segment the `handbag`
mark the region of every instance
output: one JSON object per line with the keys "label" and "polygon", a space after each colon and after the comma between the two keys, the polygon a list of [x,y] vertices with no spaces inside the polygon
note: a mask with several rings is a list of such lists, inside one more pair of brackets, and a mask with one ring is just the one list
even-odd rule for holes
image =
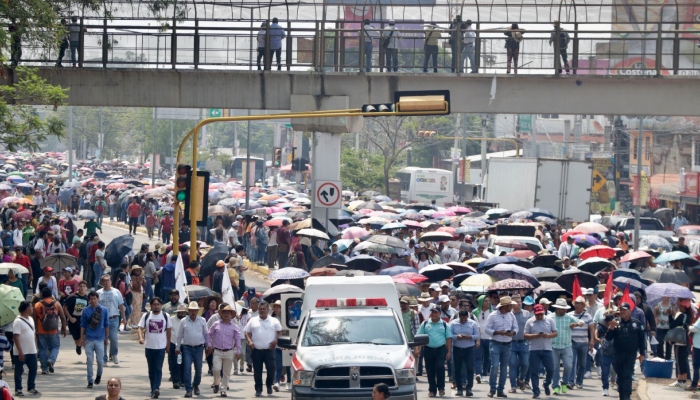
{"label": "handbag", "polygon": [[674,344],[683,345],[687,345],[687,334],[684,328],[679,326],[672,329],[667,332],[664,338],[665,341]]}

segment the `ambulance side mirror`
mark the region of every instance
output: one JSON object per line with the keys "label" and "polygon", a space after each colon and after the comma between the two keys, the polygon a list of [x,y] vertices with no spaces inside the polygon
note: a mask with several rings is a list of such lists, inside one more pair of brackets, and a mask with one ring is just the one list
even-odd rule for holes
{"label": "ambulance side mirror", "polygon": [[287,349],[295,350],[297,349],[297,345],[292,343],[292,339],[286,336],[282,336],[278,338],[278,343],[277,343],[279,347]]}
{"label": "ambulance side mirror", "polygon": [[424,334],[419,334],[421,335],[415,335],[414,337],[414,341],[408,343],[408,346],[412,348],[415,347],[428,345],[429,341],[429,336]]}

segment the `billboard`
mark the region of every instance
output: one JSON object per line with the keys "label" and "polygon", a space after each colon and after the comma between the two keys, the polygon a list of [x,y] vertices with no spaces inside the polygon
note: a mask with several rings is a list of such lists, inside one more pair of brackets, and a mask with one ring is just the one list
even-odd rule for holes
{"label": "billboard", "polygon": [[439,192],[446,192],[449,188],[449,178],[448,174],[432,173],[423,173],[417,172],[415,180],[416,183],[415,188],[416,193],[426,192],[430,193]]}
{"label": "billboard", "polygon": [[[678,21],[678,29],[682,32],[678,35],[679,41],[679,57],[678,61],[679,75],[700,75],[700,53],[696,47],[700,36],[697,22],[700,15],[700,1],[679,2],[668,0],[628,0],[619,3],[614,9],[612,28],[613,32],[612,43],[623,43],[626,48],[624,52],[610,52],[610,74],[625,74],[632,75],[647,74],[651,75],[655,74],[656,62],[660,62],[663,73],[668,74],[668,70],[673,68],[673,52],[675,33],[662,33],[662,60],[656,60],[657,48],[657,33],[659,26],[664,31],[674,31]],[[642,67],[648,70],[643,72]]]}

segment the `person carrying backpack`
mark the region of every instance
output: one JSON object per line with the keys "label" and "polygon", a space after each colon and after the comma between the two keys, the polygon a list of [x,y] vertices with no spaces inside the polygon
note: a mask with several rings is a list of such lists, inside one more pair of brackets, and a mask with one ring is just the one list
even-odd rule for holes
{"label": "person carrying backpack", "polygon": [[444,396],[445,392],[445,362],[450,360],[450,350],[452,346],[452,335],[447,323],[440,319],[441,311],[439,306],[432,304],[430,311],[430,319],[423,322],[417,332],[416,335],[425,334],[429,336],[429,344],[420,349],[416,349],[416,357],[420,357],[420,352],[423,351],[424,355],[429,387],[429,392],[428,397],[435,397],[439,391],[440,396]]}
{"label": "person carrying backpack", "polygon": [[58,357],[60,345],[60,339],[58,335],[59,319],[61,328],[61,335],[65,338],[67,333],[66,329],[67,325],[63,310],[58,301],[53,298],[51,288],[45,287],[41,292],[41,300],[36,303],[34,315],[37,332],[37,341],[39,357],[42,374],[54,373],[54,365]]}
{"label": "person carrying backpack", "polygon": [[[106,307],[99,305],[99,294],[95,291],[91,291],[88,295],[88,306],[83,311],[80,318],[81,335],[80,340],[85,349],[87,360],[87,377],[88,383],[87,388],[92,389],[94,384],[100,384],[104,363],[104,349],[108,341],[110,327],[109,318],[109,312]],[[97,360],[97,373],[93,382],[93,371],[92,367],[95,356]]]}
{"label": "person carrying backpack", "polygon": [[96,202],[94,208],[94,210],[97,215],[97,222],[101,227],[103,220],[103,215],[106,209],[107,209],[107,205],[103,197],[99,197]]}

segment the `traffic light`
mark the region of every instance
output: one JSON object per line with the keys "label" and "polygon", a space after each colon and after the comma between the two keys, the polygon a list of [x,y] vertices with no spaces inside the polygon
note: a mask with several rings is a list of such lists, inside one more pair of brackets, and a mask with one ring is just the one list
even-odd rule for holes
{"label": "traffic light", "polygon": [[292,170],[298,172],[302,172],[307,170],[308,166],[307,167],[308,162],[309,161],[303,158],[297,158],[292,160]]}
{"label": "traffic light", "polygon": [[[184,220],[189,226],[190,222],[190,213],[195,212],[196,226],[207,226],[208,210],[208,191],[210,179],[210,172],[198,170],[196,174],[197,184],[196,193],[191,192],[190,187],[192,176],[191,170],[189,173],[189,178],[187,181],[186,197],[184,201],[185,205],[184,212]],[[192,200],[194,200],[194,204],[190,207]]]}
{"label": "traffic light", "polygon": [[175,197],[178,202],[184,203],[189,196],[188,195],[190,188],[191,170],[192,170],[191,166],[186,164],[178,164],[177,169],[177,174],[175,186]]}
{"label": "traffic light", "polygon": [[428,90],[424,91],[396,91],[394,94],[394,103],[366,104],[362,106],[361,112],[369,115],[364,115],[364,117],[374,117],[373,112],[378,114],[375,116],[386,116],[386,114],[380,115],[380,113],[392,113],[396,115],[410,116],[433,115],[446,115],[450,114],[450,94],[449,90]]}
{"label": "traffic light", "polygon": [[437,131],[433,130],[420,130],[418,131],[417,132],[417,136],[420,137],[424,137],[428,138],[433,136],[433,135],[437,134]]}
{"label": "traffic light", "polygon": [[387,103],[383,104],[369,104],[363,105],[362,110],[363,113],[374,113],[395,112],[396,110],[395,105],[391,103]]}
{"label": "traffic light", "polygon": [[278,168],[281,166],[282,154],[282,149],[280,148],[274,148],[274,154],[273,163],[273,167]]}

